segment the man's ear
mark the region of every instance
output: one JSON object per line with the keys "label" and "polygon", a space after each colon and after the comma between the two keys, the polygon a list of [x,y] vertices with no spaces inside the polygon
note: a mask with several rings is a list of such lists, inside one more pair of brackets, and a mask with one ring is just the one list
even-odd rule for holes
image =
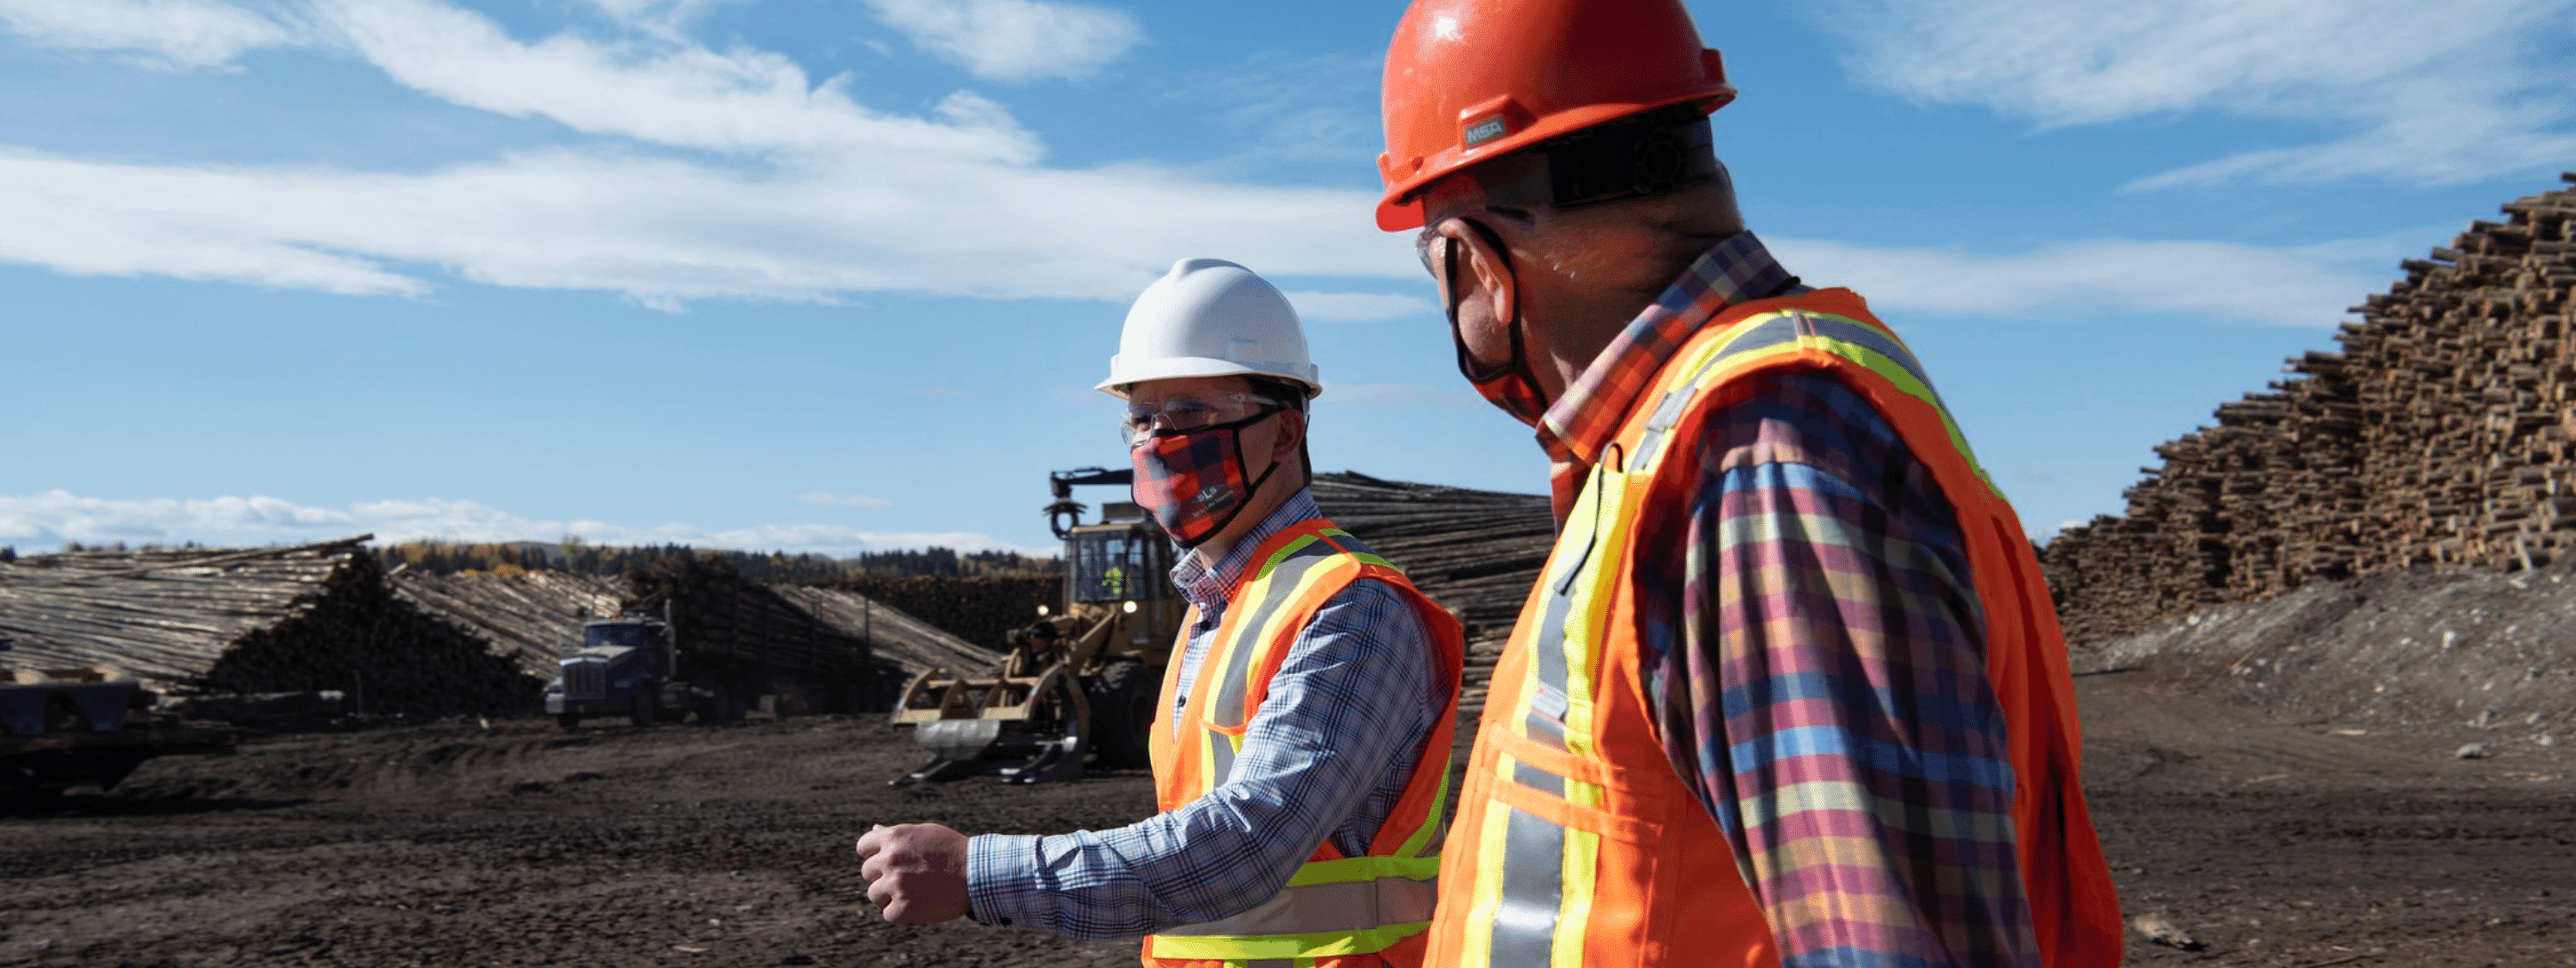
{"label": "man's ear", "polygon": [[1473,293],[1460,293],[1459,299],[1485,299],[1497,325],[1507,325],[1515,318],[1517,294],[1515,282],[1507,266],[1507,256],[1482,233],[1472,228],[1463,220],[1451,220],[1440,229],[1462,248],[1462,274],[1473,280],[1477,288]]}
{"label": "man's ear", "polygon": [[1306,413],[1292,409],[1281,411],[1281,419],[1278,423],[1279,432],[1273,446],[1273,461],[1284,461],[1291,455],[1297,453],[1306,438],[1307,424]]}

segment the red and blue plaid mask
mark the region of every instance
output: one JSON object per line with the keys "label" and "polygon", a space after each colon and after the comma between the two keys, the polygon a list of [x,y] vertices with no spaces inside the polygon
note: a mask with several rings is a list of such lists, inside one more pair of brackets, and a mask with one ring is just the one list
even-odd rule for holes
{"label": "red and blue plaid mask", "polygon": [[1274,460],[1258,479],[1250,479],[1239,441],[1239,431],[1281,411],[1268,409],[1242,420],[1181,431],[1163,430],[1130,445],[1135,473],[1131,487],[1134,500],[1151,514],[1182,548],[1194,548],[1225,527],[1247,506],[1250,496],[1282,463]]}

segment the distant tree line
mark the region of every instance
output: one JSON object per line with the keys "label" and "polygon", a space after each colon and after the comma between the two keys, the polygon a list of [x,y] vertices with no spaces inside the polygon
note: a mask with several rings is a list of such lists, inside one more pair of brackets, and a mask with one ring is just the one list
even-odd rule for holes
{"label": "distant tree line", "polygon": [[856,576],[913,577],[964,577],[1052,575],[1060,569],[1059,558],[1036,558],[1006,551],[961,552],[945,547],[865,553],[845,559],[820,554],[699,549],[684,545],[636,546],[595,545],[569,538],[552,544],[539,542],[473,543],[418,541],[380,546],[375,550],[385,568],[406,567],[435,573],[557,571],[589,575],[618,575],[668,558],[685,557],[725,564],[744,579],[764,583],[821,584]]}

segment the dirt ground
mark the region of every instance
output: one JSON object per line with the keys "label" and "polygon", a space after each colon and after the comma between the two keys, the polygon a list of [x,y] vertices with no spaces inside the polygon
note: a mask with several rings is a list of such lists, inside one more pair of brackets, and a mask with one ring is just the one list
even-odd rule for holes
{"label": "dirt ground", "polygon": [[[233,757],[157,759],[113,793],[76,793],[47,815],[0,818],[0,966],[397,965],[1060,966],[1132,964],[1134,948],[961,923],[921,929],[882,924],[865,904],[848,844],[873,822],[939,821],[973,832],[1044,832],[1122,824],[1152,809],[1149,779],[1134,773],[1029,789],[972,781],[923,789],[884,784],[918,760],[909,742],[875,719],[797,718],[721,726],[599,727],[568,735],[539,720],[469,722],[257,739]],[[2576,965],[2576,788],[2569,748],[2520,744],[2484,759],[2455,759],[2457,736],[2282,721],[2145,671],[2080,677],[2089,731],[2088,783],[2129,916],[2155,915],[2203,945],[2189,951],[2129,936],[2131,965]]]}

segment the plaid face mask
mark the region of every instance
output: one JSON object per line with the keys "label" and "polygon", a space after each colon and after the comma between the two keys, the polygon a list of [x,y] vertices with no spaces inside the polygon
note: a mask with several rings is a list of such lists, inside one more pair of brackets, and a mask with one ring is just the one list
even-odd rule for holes
{"label": "plaid face mask", "polygon": [[1269,409],[1242,420],[1185,431],[1160,431],[1130,447],[1135,473],[1131,489],[1135,502],[1150,513],[1183,549],[1194,548],[1225,527],[1247,504],[1250,496],[1282,463],[1274,460],[1258,479],[1249,480],[1238,437],[1239,430],[1278,413]]}

